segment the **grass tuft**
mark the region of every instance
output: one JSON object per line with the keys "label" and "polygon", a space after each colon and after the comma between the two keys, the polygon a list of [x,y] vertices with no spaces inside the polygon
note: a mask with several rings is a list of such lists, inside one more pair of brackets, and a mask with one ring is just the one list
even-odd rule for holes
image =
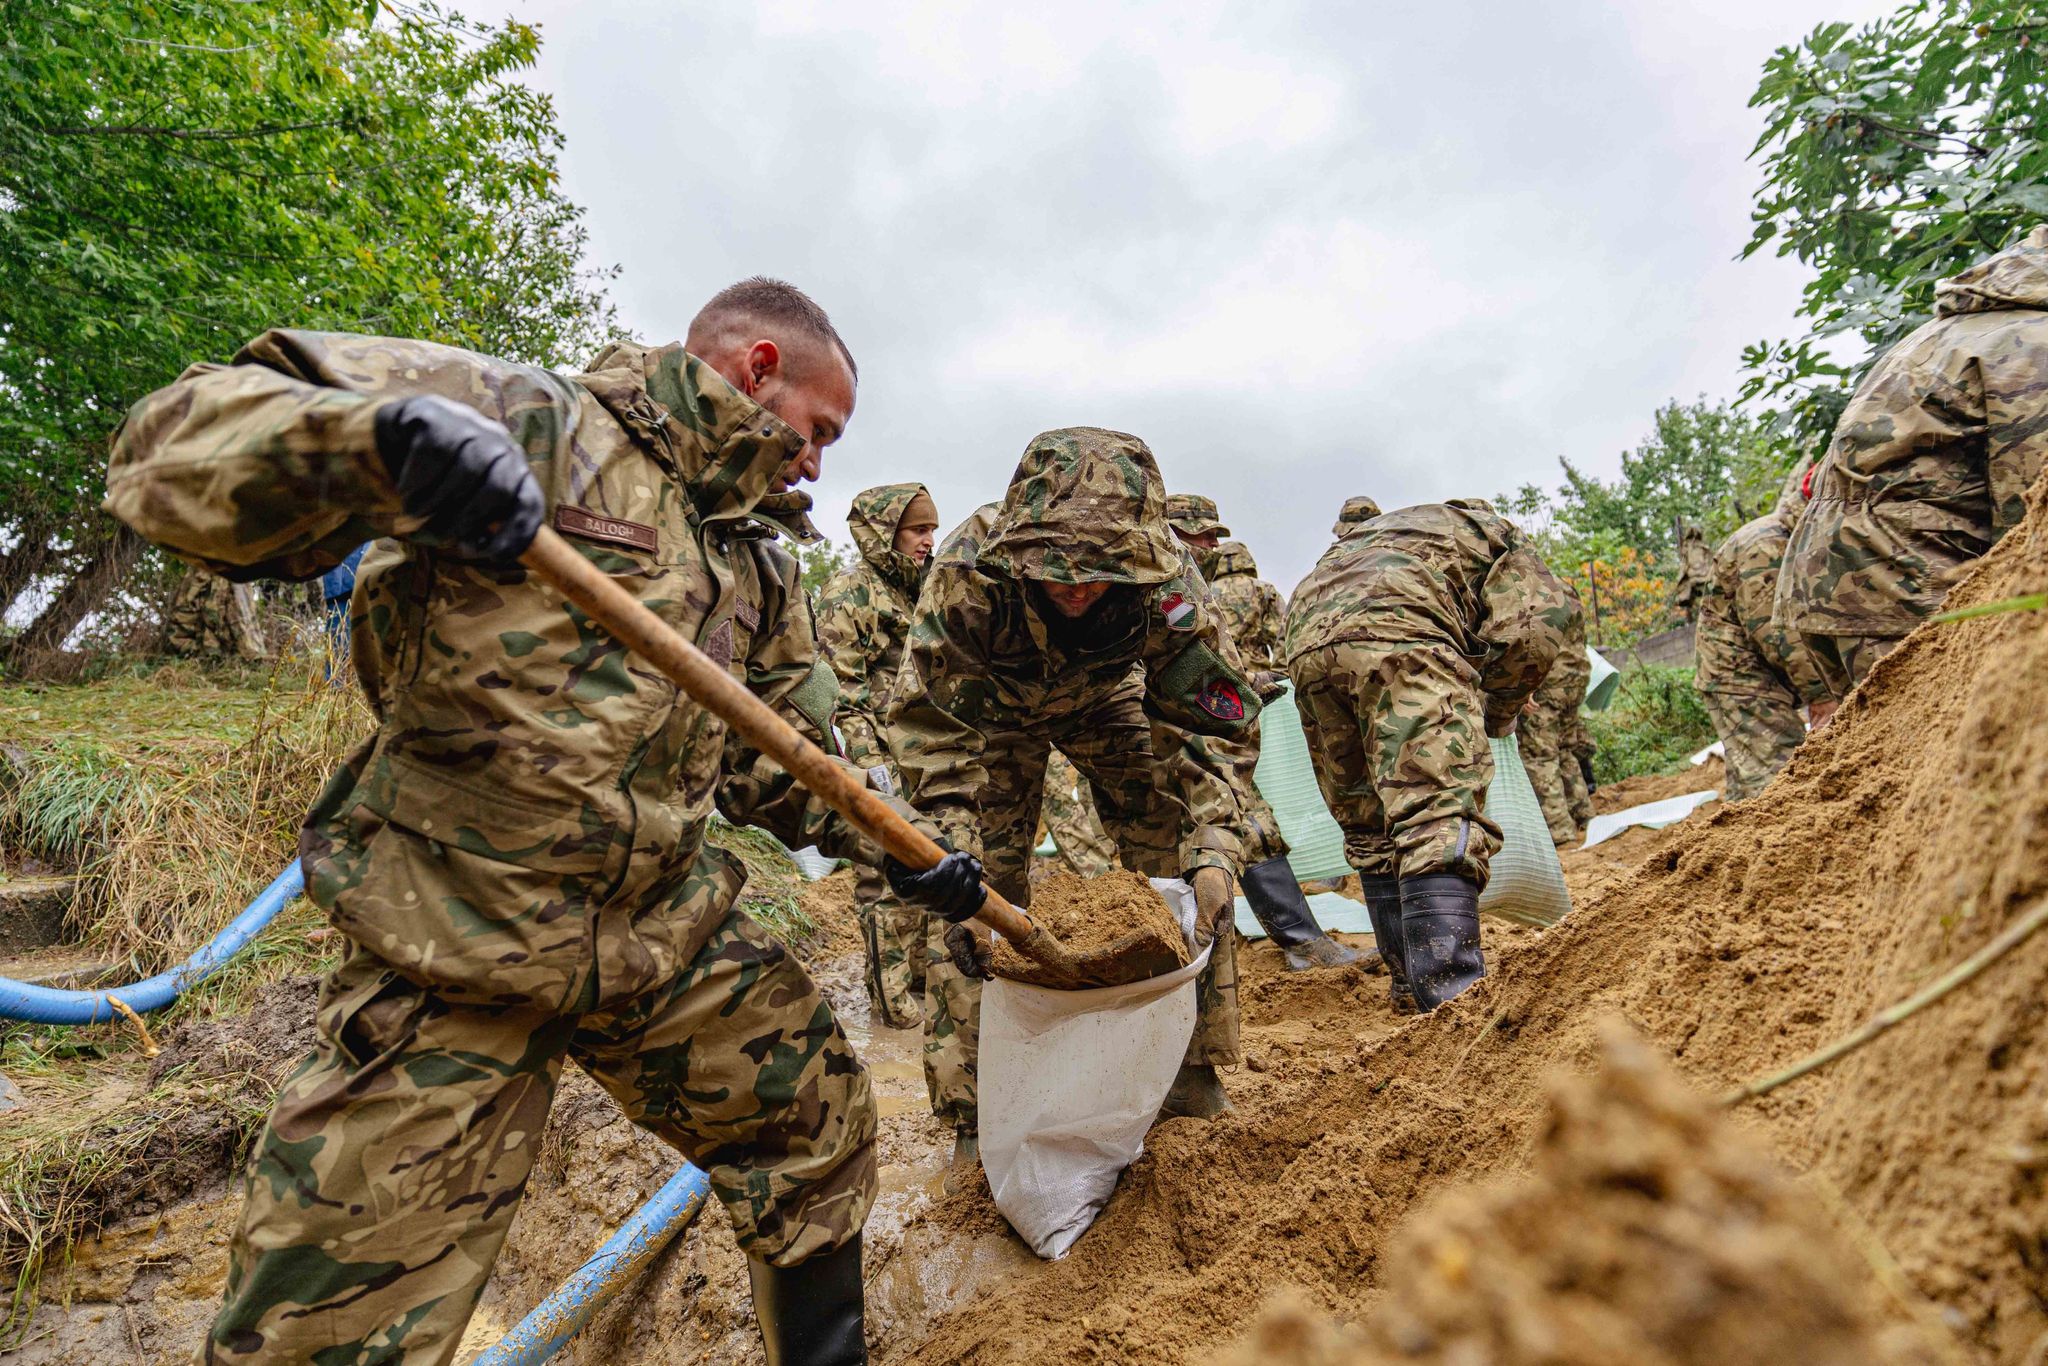
{"label": "grass tuft", "polygon": [[[287,656],[266,673],[208,675],[185,663],[145,669],[72,686],[0,685],[0,847],[0,862],[18,867],[29,860],[77,871],[80,888],[70,916],[77,939],[97,958],[142,976],[175,964],[214,934],[296,855],[296,828],[305,811],[345,752],[370,731],[371,719],[355,688],[330,686],[316,657]],[[248,977],[249,969],[303,971],[330,950],[308,937],[321,923],[302,906],[287,914],[224,978]]]}

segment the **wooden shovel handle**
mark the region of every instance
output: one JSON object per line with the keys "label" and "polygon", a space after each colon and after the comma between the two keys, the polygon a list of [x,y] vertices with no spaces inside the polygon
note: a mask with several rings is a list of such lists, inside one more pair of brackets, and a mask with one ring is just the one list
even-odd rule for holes
{"label": "wooden shovel handle", "polygon": [[[937,865],[945,852],[774,712],[755,695],[604,574],[545,525],[520,560],[626,646],[651,662],[684,692],[718,716],[853,825],[910,868],[922,870]],[[976,919],[1016,943],[1032,934],[1033,922],[990,887]]]}

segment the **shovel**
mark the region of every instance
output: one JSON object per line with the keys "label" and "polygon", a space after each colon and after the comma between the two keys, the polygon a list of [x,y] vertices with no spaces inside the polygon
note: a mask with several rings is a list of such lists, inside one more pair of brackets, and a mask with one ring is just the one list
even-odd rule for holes
{"label": "shovel", "polygon": [[[543,525],[520,561],[622,643],[652,663],[680,689],[722,720],[904,865],[922,871],[938,864],[945,852],[779,716],[765,703],[594,566],[551,529]],[[1179,964],[1156,962],[1156,956],[1119,951],[1122,946],[1077,954],[988,886],[983,903],[972,922],[1001,935],[1038,970],[1032,978],[1041,985],[1072,989],[1113,986],[1145,979]]]}

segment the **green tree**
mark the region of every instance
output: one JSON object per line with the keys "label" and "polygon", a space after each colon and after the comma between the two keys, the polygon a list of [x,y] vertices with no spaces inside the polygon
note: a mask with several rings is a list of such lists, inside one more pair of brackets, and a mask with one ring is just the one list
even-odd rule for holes
{"label": "green tree", "polygon": [[801,570],[801,582],[806,592],[815,598],[829,579],[851,567],[853,563],[853,551],[837,545],[827,538],[798,548],[798,553]]}
{"label": "green tree", "polygon": [[1621,645],[1679,623],[1668,596],[1678,572],[1676,535],[1681,523],[1699,527],[1712,543],[1770,507],[1779,491],[1791,450],[1771,436],[1765,421],[1703,397],[1691,403],[1669,402],[1655,412],[1651,434],[1621,456],[1619,476],[1609,481],[1585,473],[1567,458],[1559,458],[1564,482],[1552,492],[1530,483],[1497,501],[1529,535],[1553,570],[1574,581],[1584,599],[1601,601],[1596,643]]}
{"label": "green tree", "polygon": [[1824,445],[1861,369],[1831,356],[1830,345],[1853,338],[1873,358],[1932,315],[1934,282],[2004,246],[2048,214],[2048,151],[2040,112],[2048,100],[2047,15],[2026,0],[1915,0],[1885,18],[1860,26],[1830,23],[1771,56],[1750,104],[1766,110],[1767,124],[1755,150],[1765,171],[1753,210],[1754,232],[1742,255],[1770,249],[1813,268],[1798,311],[1808,326],[1804,336],[1749,347],[1743,398],[1759,402],[1777,430],[1808,450]]}
{"label": "green tree", "polygon": [[274,324],[416,335],[540,363],[574,364],[615,329],[600,275],[583,271],[581,211],[557,190],[558,135],[550,101],[513,79],[537,54],[539,35],[525,24],[477,25],[429,4],[304,0],[287,3],[0,0],[0,459],[0,611],[33,580],[61,585],[18,644],[53,647],[123,579],[142,548],[96,512],[106,439],[128,405],[196,360],[225,360],[244,339]]}

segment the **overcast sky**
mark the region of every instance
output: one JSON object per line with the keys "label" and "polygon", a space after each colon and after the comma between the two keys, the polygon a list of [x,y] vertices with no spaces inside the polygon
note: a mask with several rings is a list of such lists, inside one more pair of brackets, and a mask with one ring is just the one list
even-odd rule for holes
{"label": "overcast sky", "polygon": [[566,139],[565,190],[587,208],[592,261],[625,268],[613,291],[624,323],[648,341],[674,340],[713,290],[753,272],[794,280],[831,311],[863,368],[858,414],[815,487],[823,529],[843,543],[845,506],[860,488],[913,478],[931,486],[947,527],[1000,492],[1030,436],[1051,426],[1100,425],[1138,433],[1157,453],[1169,489],[1209,492],[1268,577],[1289,591],[1320,553],[1342,498],[1367,492],[1389,507],[1555,481],[1557,456],[1608,475],[1666,398],[1733,397],[1743,343],[1792,333],[1801,269],[1776,258],[1737,262],[1758,170],[1746,161],[1759,121],[1745,103],[1768,53],[1828,19],[1866,19],[1893,7],[1856,0],[1721,0],[1716,4],[1183,4],[1041,3],[1024,6],[888,3],[697,5],[596,0],[511,0],[509,14],[541,25],[545,46],[534,82],[556,98]]}

